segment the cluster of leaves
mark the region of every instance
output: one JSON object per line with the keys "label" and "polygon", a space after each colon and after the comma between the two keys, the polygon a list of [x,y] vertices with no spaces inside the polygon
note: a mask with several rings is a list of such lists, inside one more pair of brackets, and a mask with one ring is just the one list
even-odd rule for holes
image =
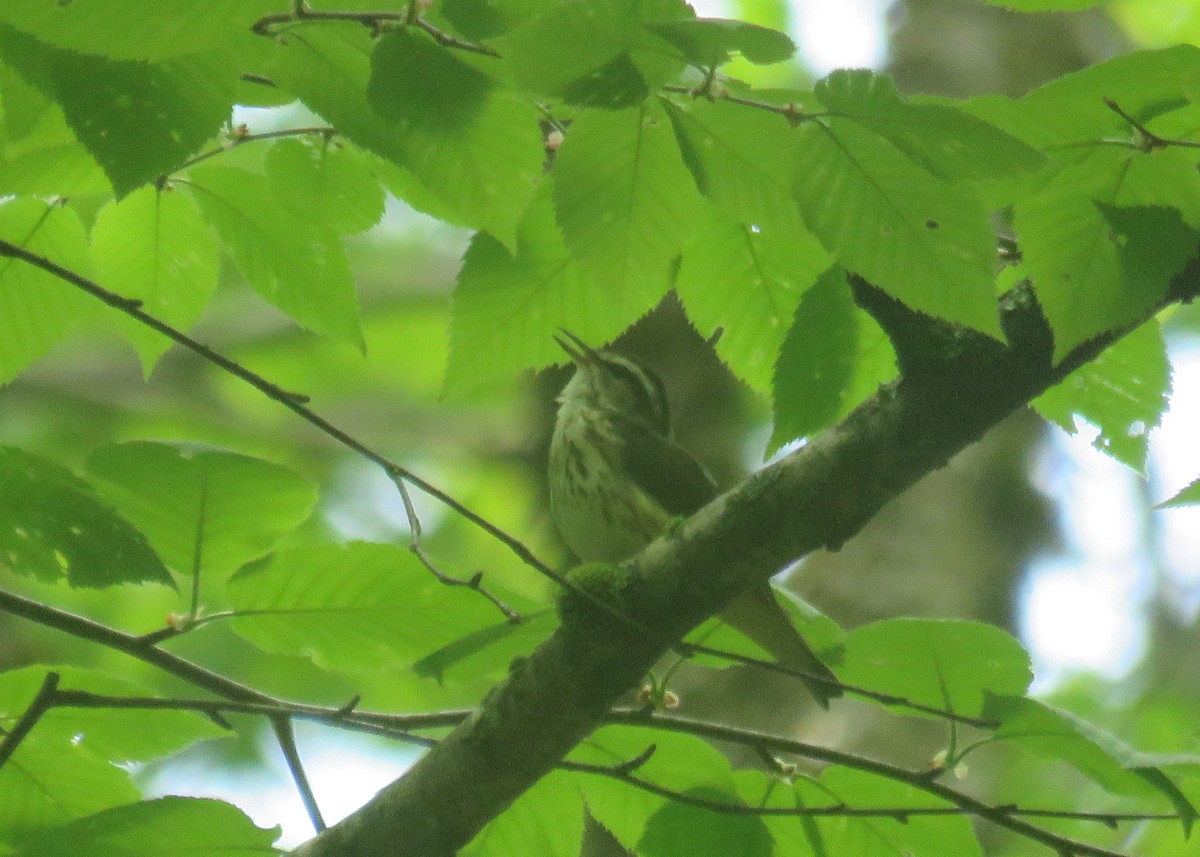
{"label": "cluster of leaves", "polygon": [[[324,3],[319,10],[273,0],[211,0],[184,16],[154,0],[6,0],[0,7],[0,239],[96,281],[180,330],[197,320],[216,289],[222,257],[263,297],[308,330],[363,347],[345,237],[371,228],[384,213],[384,191],[444,221],[476,229],[455,289],[446,391],[456,396],[560,359],[550,334],[562,326],[595,343],[609,341],[672,290],[736,376],[774,402],[776,446],[829,425],[895,372],[888,339],[851,298],[845,272],[859,274],[914,309],[1001,339],[995,299],[1001,289],[1030,276],[1055,334],[1055,357],[1156,307],[1200,238],[1200,174],[1184,140],[1196,125],[1200,51],[1184,47],[1127,56],[1052,83],[1021,99],[904,99],[884,75],[837,71],[808,91],[754,89],[716,74],[734,53],[756,64],[786,60],[793,48],[785,35],[739,22],[699,19],[682,0],[445,0],[437,5]],[[502,597],[534,620],[513,628],[480,597],[441,586],[410,552],[388,544],[281,547],[278,540],[310,515],[316,490],[296,473],[237,454],[137,443],[95,449],[79,473],[14,448],[0,452],[0,557],[17,576],[87,587],[191,581],[176,629],[223,625],[268,653],[304,656],[334,674],[390,669],[446,684],[492,676],[552,627],[553,615],[509,592]],[[51,711],[0,770],[0,840],[16,854],[145,853],[149,842],[179,840],[216,853],[269,851],[269,839],[218,803],[165,800],[140,804],[121,763],[157,757],[219,732],[197,714]],[[1004,634],[966,623],[883,623],[844,635],[826,619],[807,617],[815,644],[839,654],[844,682],[994,723],[989,739],[1068,762],[1108,791],[1144,801],[1165,796],[1187,827],[1195,812],[1166,769],[1195,778],[1194,760],[1145,758],[1026,697],[1027,656]],[[715,814],[648,795],[629,813],[630,786],[556,772],[480,835],[471,853],[570,853],[578,849],[580,794],[603,824],[647,855],[713,849],[712,842],[758,843],[753,853],[851,852],[980,853],[963,819],[837,818],[812,822]],[[931,798],[841,766],[783,788],[757,773],[735,773],[698,739],[610,727],[580,749],[578,760],[610,765],[660,746],[638,774],[680,792],[742,805],[924,807]],[[1137,469],[1165,403],[1169,374],[1161,336],[1151,322],[1039,401],[1041,413],[1071,429],[1078,415],[1100,427],[1103,448]],[[111,328],[129,340],[149,370],[169,343],[45,271],[9,257],[0,261],[0,381],[8,381],[78,329]],[[37,692],[39,671],[0,676],[0,725],[11,731]],[[294,128],[235,126],[232,109],[297,103],[308,112]],[[100,693],[132,693],[101,674],[65,673],[68,684]],[[1000,266],[994,217],[1016,240],[1021,255]]]}
{"label": "cluster of leaves", "polygon": [[[477,230],[456,286],[446,391],[457,396],[561,359],[549,334],[564,325],[594,343],[610,340],[673,289],[702,334],[721,333],[716,350],[736,375],[775,403],[775,446],[828,425],[894,372],[887,340],[849,298],[843,273],[858,273],[915,309],[999,337],[996,291],[1030,275],[1055,332],[1056,358],[1098,333],[1141,316],[1189,257],[1200,223],[1200,182],[1189,150],[1167,143],[1191,129],[1196,51],[1186,47],[1127,56],[1055,82],[1021,99],[903,99],[885,77],[862,71],[836,71],[810,91],[757,91],[711,74],[735,52],[756,63],[785,59],[792,46],[780,33],[736,22],[697,19],[681,0],[557,3],[448,2],[427,12],[428,29],[401,25],[407,4],[373,19],[272,21],[253,35],[249,26],[279,3],[212,4],[184,29],[172,13],[136,2],[113,14],[101,3],[46,11],[40,2],[17,0],[0,12],[0,87],[4,91],[0,235],[101,282],[179,328],[193,323],[214,291],[222,252],[257,292],[309,329],[362,346],[354,289],[340,237],[369,228],[383,214],[383,187],[418,209]],[[1076,414],[1100,427],[1102,447],[1139,470],[1168,389],[1168,368],[1158,336],[1149,329],[1038,405],[1047,417],[1073,430]],[[43,273],[10,264],[1,273],[9,297],[0,338],[0,378],[10,379],[84,321],[111,316]],[[293,138],[258,140],[244,127],[213,143],[233,107],[298,101],[330,124]],[[998,210],[1018,242],[1021,263],[1000,269],[990,215]],[[149,368],[168,344],[155,333],[117,321]],[[546,130],[562,142],[544,170]],[[71,201],[49,206],[32,195]]]}

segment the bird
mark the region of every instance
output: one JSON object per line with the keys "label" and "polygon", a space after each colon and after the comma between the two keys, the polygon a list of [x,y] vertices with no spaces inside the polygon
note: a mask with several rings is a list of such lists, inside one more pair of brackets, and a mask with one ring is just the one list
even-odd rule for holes
{"label": "bird", "polygon": [[[557,399],[558,408],[549,451],[549,486],[551,515],[565,543],[582,562],[616,563],[627,560],[660,535],[674,518],[692,514],[719,494],[716,483],[698,459],[672,438],[669,404],[662,378],[642,363],[609,350],[595,349],[567,330],[554,338],[576,367]],[[842,692],[833,673],[811,650],[776,599],[766,580],[738,595],[719,616],[768,651],[783,666],[818,678],[803,679],[806,687],[823,709]]]}

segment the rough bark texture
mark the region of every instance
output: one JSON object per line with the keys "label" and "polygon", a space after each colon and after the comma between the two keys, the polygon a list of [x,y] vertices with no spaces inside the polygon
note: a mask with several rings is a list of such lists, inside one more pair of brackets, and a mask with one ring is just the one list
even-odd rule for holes
{"label": "rough bark texture", "polygon": [[[883,505],[979,437],[992,425],[1091,359],[1127,331],[1115,330],[1079,347],[1060,366],[1051,365],[1052,335],[1027,284],[1001,300],[1001,316],[1010,345],[915,314],[864,282],[853,283],[857,301],[880,321],[896,346],[902,377],[811,443],[718,498],[651,545],[632,561],[621,605],[636,624],[573,609],[560,629],[487,696],[477,713],[362,809],[296,850],[303,857],[440,857],[453,854],[587,735],[616,698],[634,685],[675,640],[718,610],[747,585],[820,547],[836,548],[859,530]],[[1166,301],[1190,301],[1200,289],[1200,264],[1194,263],[1174,280]]]}

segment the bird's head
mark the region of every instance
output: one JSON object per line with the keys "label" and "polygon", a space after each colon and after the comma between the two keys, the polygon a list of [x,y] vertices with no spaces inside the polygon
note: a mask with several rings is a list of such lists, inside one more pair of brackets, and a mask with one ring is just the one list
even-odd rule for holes
{"label": "bird's head", "polygon": [[637,420],[664,436],[669,434],[670,424],[668,402],[663,382],[655,372],[635,361],[609,351],[595,349],[564,329],[555,339],[576,364],[576,372],[563,390],[558,399],[563,408],[576,407]]}

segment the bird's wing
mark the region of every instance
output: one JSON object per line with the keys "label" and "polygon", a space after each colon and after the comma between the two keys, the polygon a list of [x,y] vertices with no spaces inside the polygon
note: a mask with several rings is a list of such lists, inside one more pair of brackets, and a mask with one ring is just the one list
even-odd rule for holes
{"label": "bird's wing", "polygon": [[621,436],[625,439],[623,463],[628,475],[642,491],[672,515],[690,515],[718,494],[716,482],[695,457],[672,440],[657,433],[640,421],[629,420],[620,426]]}

